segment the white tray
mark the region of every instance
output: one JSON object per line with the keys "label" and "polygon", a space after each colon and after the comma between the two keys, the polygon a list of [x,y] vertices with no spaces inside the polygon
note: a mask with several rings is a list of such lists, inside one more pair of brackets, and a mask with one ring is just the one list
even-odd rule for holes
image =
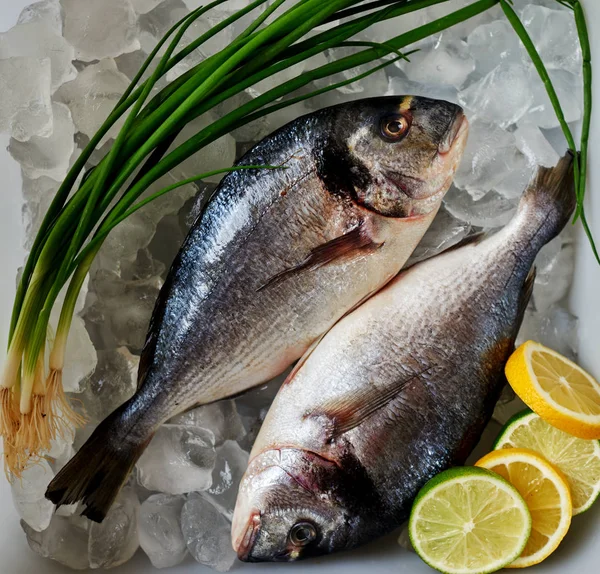
{"label": "white tray", "polygon": [[[266,571],[275,574],[288,572],[320,574],[425,574],[434,572],[415,555],[399,548],[392,536],[360,549],[347,553],[290,564],[235,564],[233,571],[261,572]],[[6,349],[6,333],[14,291],[14,279],[17,267],[22,264],[24,253],[21,247],[21,206],[15,190],[21,187],[19,168],[5,150],[9,138],[0,136],[0,265],[0,349]],[[580,353],[582,365],[600,377],[600,268],[595,262],[585,239],[581,232],[576,268],[576,279],[571,298],[572,311],[580,317]],[[573,524],[566,540],[549,560],[534,569],[536,574],[563,574],[570,571],[579,574],[597,574],[600,570],[600,503],[590,511],[574,519]],[[0,474],[0,574],[65,574],[71,571],[51,561],[41,559],[29,549],[19,523],[19,518],[13,507],[9,486]],[[600,147],[600,105],[593,119],[590,146],[590,176],[588,188],[588,219],[600,241],[600,165],[594,160]],[[600,1],[584,0],[591,37],[592,51],[596,56],[596,62],[600,64],[600,28],[596,25],[600,20]],[[4,31],[14,24],[22,8],[35,0],[0,0],[0,31]],[[130,563],[111,571],[115,574],[149,574],[156,571],[141,551]],[[207,574],[213,571],[190,561],[167,571],[172,574]],[[600,95],[600,74],[596,73],[594,84],[595,91]]]}

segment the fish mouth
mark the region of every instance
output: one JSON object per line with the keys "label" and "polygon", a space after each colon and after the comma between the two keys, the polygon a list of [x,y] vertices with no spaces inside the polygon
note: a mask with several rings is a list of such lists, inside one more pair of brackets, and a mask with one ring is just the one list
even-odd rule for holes
{"label": "fish mouth", "polygon": [[239,560],[246,562],[252,562],[254,561],[251,555],[255,545],[260,530],[261,522],[260,513],[254,512],[249,519],[242,537],[238,542],[236,550]]}
{"label": "fish mouth", "polygon": [[385,176],[388,181],[397,188],[407,197],[411,199],[419,199],[418,192],[414,191],[419,187],[425,184],[425,179],[409,175],[389,169],[385,170],[385,171]]}
{"label": "fish mouth", "polygon": [[468,131],[469,125],[467,118],[462,109],[458,109],[456,113],[451,125],[446,134],[446,135],[438,147],[438,154],[443,156],[449,153],[453,149],[454,145],[457,141],[465,136]]}

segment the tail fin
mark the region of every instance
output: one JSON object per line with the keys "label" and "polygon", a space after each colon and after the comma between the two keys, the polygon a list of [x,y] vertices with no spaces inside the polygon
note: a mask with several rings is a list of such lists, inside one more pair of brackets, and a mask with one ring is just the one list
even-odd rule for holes
{"label": "tail fin", "polygon": [[102,522],[124,484],[137,461],[152,438],[152,434],[141,436],[126,417],[128,403],[125,403],[102,422],[83,446],[51,482],[44,496],[58,506],[81,502],[87,506],[81,514],[96,522]]}
{"label": "tail fin", "polygon": [[541,240],[541,244],[545,244],[561,232],[570,219],[576,207],[575,185],[573,171],[574,152],[568,151],[554,168],[539,167],[524,193],[519,206],[519,212],[526,214],[528,221],[535,225],[534,232]]}

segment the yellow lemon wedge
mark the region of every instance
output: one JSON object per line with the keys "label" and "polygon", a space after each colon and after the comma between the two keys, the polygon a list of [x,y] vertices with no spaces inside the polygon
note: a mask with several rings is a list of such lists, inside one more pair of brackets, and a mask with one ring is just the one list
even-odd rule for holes
{"label": "yellow lemon wedge", "polygon": [[600,384],[590,375],[573,362],[556,352],[534,341],[527,341],[518,348],[508,360],[505,370],[508,381],[515,392],[532,410],[551,425],[576,437],[584,439],[600,439]]}
{"label": "yellow lemon wedge", "polygon": [[503,449],[489,453],[477,462],[476,466],[491,470],[510,482],[519,492],[528,506],[532,520],[531,535],[521,555],[506,568],[523,568],[538,564],[554,552],[568,531],[572,516],[572,506],[570,490],[566,479],[559,470],[537,453],[526,449]]}

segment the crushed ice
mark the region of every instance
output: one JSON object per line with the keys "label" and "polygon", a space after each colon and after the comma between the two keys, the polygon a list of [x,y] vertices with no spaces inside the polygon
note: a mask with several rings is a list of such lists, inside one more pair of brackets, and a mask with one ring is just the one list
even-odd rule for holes
{"label": "crushed ice", "polygon": [[[114,567],[130,559],[140,546],[158,569],[178,564],[188,556],[221,572],[230,569],[235,558],[228,538],[238,484],[254,439],[282,378],[233,400],[222,401],[175,417],[157,433],[105,522],[98,526],[79,516],[76,507],[61,508],[57,514],[43,495],[46,485],[103,418],[135,391],[137,365],[151,312],[167,270],[200,206],[219,178],[178,189],[128,219],[108,239],[81,294],[69,343],[65,387],[88,413],[89,424],[74,436],[55,443],[46,460],[28,470],[13,486],[13,498],[30,546],[35,552],[75,569]],[[497,8],[418,43],[410,62],[402,61],[357,83],[298,104],[235,130],[181,165],[151,188],[150,193],[171,182],[225,166],[273,129],[314,108],[349,99],[385,94],[412,93],[447,99],[464,105],[471,120],[471,133],[463,162],[439,215],[413,256],[413,261],[430,257],[475,231],[494,229],[506,223],[515,211],[519,195],[537,165],[554,165],[559,156],[548,140],[557,142],[557,121],[542,84],[512,28]],[[14,28],[0,35],[0,129],[12,135],[8,151],[22,165],[25,245],[29,249],[46,209],[72,163],[106,117],[153,46],[172,23],[200,5],[196,0],[44,0],[25,8]],[[540,251],[534,294],[519,339],[534,338],[573,358],[577,352],[577,321],[563,305],[573,274],[573,237],[570,228]],[[555,2],[540,0],[517,8],[548,68],[569,122],[581,119],[581,53],[572,15]],[[470,0],[455,0],[378,24],[360,39],[381,42],[468,4]],[[213,120],[274,86],[269,78],[192,123],[179,138],[184,140]],[[170,71],[171,80],[239,34],[253,17],[248,15]],[[218,7],[186,32],[187,42],[250,1],[233,0]],[[325,53],[282,74],[281,81],[354,50],[349,47]],[[502,423],[522,405],[509,392],[499,403],[494,418]],[[119,126],[108,133],[94,159],[96,163],[109,148]],[[317,88],[357,74],[351,71],[317,82]]]}

